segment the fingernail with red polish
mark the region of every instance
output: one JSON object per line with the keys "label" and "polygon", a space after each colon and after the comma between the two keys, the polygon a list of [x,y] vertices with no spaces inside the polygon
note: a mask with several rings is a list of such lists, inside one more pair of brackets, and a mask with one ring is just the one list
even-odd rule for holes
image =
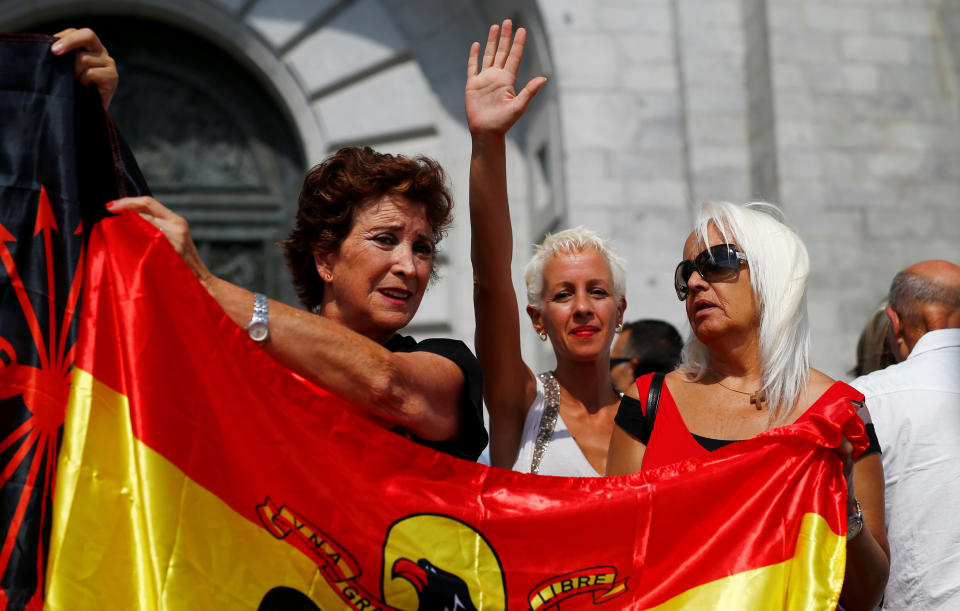
{"label": "fingernail with red polish", "polygon": [[109,210],[115,207],[116,203],[115,201],[111,201],[106,203],[105,207]]}

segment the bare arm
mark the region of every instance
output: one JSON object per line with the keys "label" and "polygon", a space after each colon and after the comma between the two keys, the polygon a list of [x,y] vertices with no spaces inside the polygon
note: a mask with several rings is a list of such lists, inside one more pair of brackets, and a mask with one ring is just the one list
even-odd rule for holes
{"label": "bare arm", "polygon": [[115,62],[94,32],[88,28],[79,29],[69,28],[53,35],[59,40],[52,45],[51,52],[55,55],[63,55],[76,50],[74,70],[75,78],[85,86],[92,85],[98,89],[104,110],[108,108],[118,83],[118,75]]}
{"label": "bare arm", "polygon": [[[635,473],[641,470],[646,445],[636,437],[623,429],[619,425],[615,425],[611,438],[608,453],[606,471],[606,476],[625,475]],[[632,384],[624,395],[639,400],[639,392],[636,384]]]}
{"label": "bare arm", "polygon": [[[852,485],[848,483],[849,498],[848,513],[855,513],[854,497],[860,501],[864,522],[861,534],[847,543],[847,559],[843,589],[840,600],[846,610],[872,609],[878,605],[883,595],[889,573],[890,553],[885,531],[884,502],[884,478],[880,454],[872,454],[862,458],[852,466]],[[845,472],[849,472],[849,457],[845,457]],[[844,439],[844,444],[852,454],[850,443]]]}
{"label": "bare arm", "polygon": [[[465,391],[464,375],[455,363],[441,356],[425,352],[393,353],[374,341],[334,321],[271,300],[269,304],[270,336],[261,346],[278,362],[316,384],[366,410],[374,419],[404,426],[417,436],[432,441],[452,439],[459,434],[461,416],[459,405]],[[216,277],[204,265],[191,238],[186,221],[149,196],[120,199],[108,206],[111,212],[135,211],[160,228],[206,289],[236,324],[244,327],[250,322],[254,298],[251,292]]]}
{"label": "bare arm", "polygon": [[484,377],[484,396],[490,415],[491,443],[490,448],[491,464],[510,469],[516,459],[526,413],[536,393],[536,382],[529,368],[523,363],[520,348],[520,313],[511,278],[513,240],[507,196],[505,134],[523,113],[533,96],[546,80],[541,77],[534,79],[517,95],[513,88],[525,41],[525,29],[519,28],[511,46],[512,23],[507,19],[502,28],[491,26],[482,61],[479,55],[480,45],[476,42],[471,46],[465,92],[465,107],[473,144],[470,168],[470,186],[471,252],[475,282],[476,346]]}

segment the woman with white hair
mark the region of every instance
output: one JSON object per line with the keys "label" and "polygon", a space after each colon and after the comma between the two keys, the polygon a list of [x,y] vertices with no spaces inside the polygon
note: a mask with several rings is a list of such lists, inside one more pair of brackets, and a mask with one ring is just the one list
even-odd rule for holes
{"label": "woman with white hair", "polygon": [[519,309],[511,278],[512,236],[506,186],[505,134],[524,111],[531,98],[547,79],[536,77],[518,94],[513,88],[527,33],[519,27],[511,45],[512,23],[507,19],[501,27],[491,26],[482,60],[479,42],[471,47],[465,96],[466,113],[473,140],[470,180],[472,255],[475,279],[476,347],[484,378],[484,396],[490,416],[490,464],[520,471],[549,475],[596,476],[604,473],[608,446],[620,397],[610,375],[610,347],[626,306],[623,262],[601,238],[581,226],[546,237],[526,269],[528,300],[527,312],[539,337],[553,345],[557,369],[536,376],[521,358]]}
{"label": "woman with white hair", "polygon": [[[844,383],[835,381],[809,366],[810,337],[805,296],[809,265],[808,251],[797,235],[781,221],[780,209],[764,202],[739,206],[727,203],[707,203],[701,208],[695,229],[686,240],[682,261],[675,270],[675,287],[679,300],[684,301],[692,332],[684,348],[681,366],[670,374],[652,374],[639,378],[624,398],[610,444],[607,475],[618,475],[651,469],[706,454],[728,444],[807,417],[820,402],[851,401],[861,406],[862,395]],[[872,443],[854,462],[853,445],[845,439],[840,449],[848,485],[848,535],[846,575],[840,601],[845,609],[871,609],[880,601],[889,571],[889,551],[885,535],[882,467],[876,438],[869,423],[866,429]],[[868,423],[869,416],[863,408],[860,416]]]}

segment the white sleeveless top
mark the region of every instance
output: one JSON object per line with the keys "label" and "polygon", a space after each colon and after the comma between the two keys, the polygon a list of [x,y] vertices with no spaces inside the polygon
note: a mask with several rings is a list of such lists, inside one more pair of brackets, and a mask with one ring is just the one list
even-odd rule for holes
{"label": "white sleeveless top", "polygon": [[[593,468],[568,430],[561,416],[558,414],[554,432],[541,459],[539,473],[541,475],[585,477],[598,477],[602,475]],[[537,394],[526,416],[518,456],[511,470],[526,473],[530,472],[534,449],[542,415],[545,408],[545,391],[539,376],[535,376],[537,387]]]}

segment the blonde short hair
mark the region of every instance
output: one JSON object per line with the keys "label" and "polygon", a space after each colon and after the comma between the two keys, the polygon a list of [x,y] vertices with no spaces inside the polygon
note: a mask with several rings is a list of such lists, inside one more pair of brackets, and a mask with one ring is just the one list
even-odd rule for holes
{"label": "blonde short hair", "polygon": [[527,290],[528,303],[535,308],[541,308],[543,300],[543,271],[547,262],[556,254],[578,252],[588,248],[593,248],[606,260],[610,268],[613,285],[614,295],[618,301],[625,296],[626,283],[625,272],[625,260],[619,256],[608,242],[593,231],[583,226],[578,226],[552,234],[548,234],[541,244],[537,245],[534,255],[525,267],[524,273]]}

